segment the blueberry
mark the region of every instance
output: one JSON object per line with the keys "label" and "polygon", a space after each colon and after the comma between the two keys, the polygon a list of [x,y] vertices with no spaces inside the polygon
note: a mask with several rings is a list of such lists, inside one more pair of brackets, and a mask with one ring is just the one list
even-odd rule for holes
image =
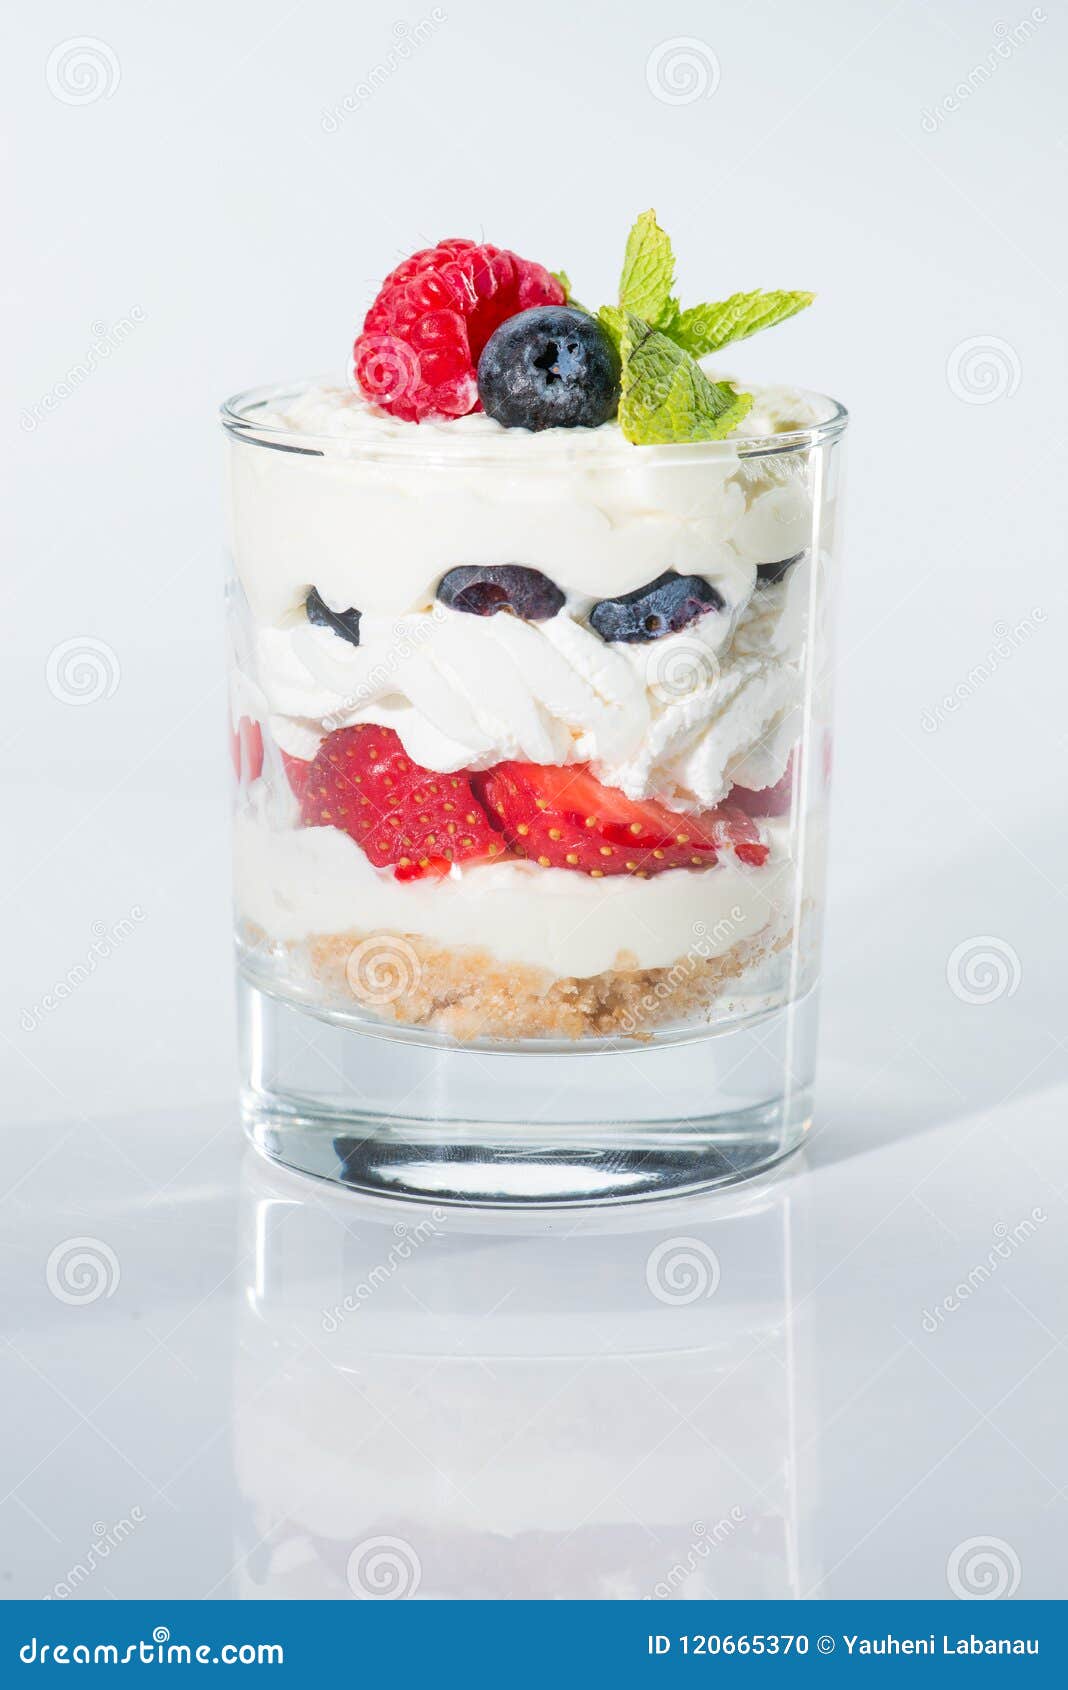
{"label": "blueberry", "polygon": [[509,611],[526,621],[545,621],[555,616],[565,603],[565,596],[552,580],[536,569],[513,564],[482,566],[458,566],[448,571],[439,584],[436,595],[441,603],[455,610],[487,617],[501,611]]}
{"label": "blueberry", "polygon": [[356,646],[360,643],[359,627],[361,614],[359,610],[351,608],[341,612],[332,611],[326,604],[314,586],[308,593],[305,607],[309,622],[317,626],[330,627],[342,638]]}
{"label": "blueberry", "polygon": [[630,592],[595,604],[588,617],[592,626],[606,642],[647,642],[681,631],[709,611],[725,609],[725,602],[721,594],[700,575],[681,576],[669,569],[649,583]]}
{"label": "blueberry", "polygon": [[620,389],[620,359],[612,341],[593,316],[567,306],[541,306],[517,313],[500,325],[487,342],[478,363],[478,391],[484,410],[505,427],[518,427],[533,431],[557,427],[597,427],[616,415]]}
{"label": "blueberry", "polygon": [[775,562],[762,563],[757,565],[757,579],[760,584],[776,584],[782,581],[790,568],[804,558],[806,554],[802,551],[783,560]]}

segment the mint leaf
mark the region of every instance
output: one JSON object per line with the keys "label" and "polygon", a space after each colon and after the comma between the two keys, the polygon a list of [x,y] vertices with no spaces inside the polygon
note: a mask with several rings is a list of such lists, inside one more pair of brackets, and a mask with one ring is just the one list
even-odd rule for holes
{"label": "mint leaf", "polygon": [[700,357],[784,321],[812,303],[815,296],[811,292],[756,291],[736,294],[725,301],[700,305],[683,311],[666,329],[673,339],[694,357]]}
{"label": "mint leaf", "polygon": [[656,222],[655,213],[651,210],[637,218],[628,237],[619,288],[619,306],[656,328],[663,328],[677,317],[679,309],[678,301],[671,294],[674,277],[674,256],[669,238]]}
{"label": "mint leaf", "polygon": [[721,439],[744,418],[753,404],[752,395],[740,393],[727,382],[712,383],[685,349],[632,312],[625,312],[621,344],[622,386],[618,417],[625,439],[636,444],[667,444]]}
{"label": "mint leaf", "polygon": [[620,308],[612,306],[602,306],[597,314],[599,323],[613,341],[617,351],[620,351],[625,324],[625,314]]}

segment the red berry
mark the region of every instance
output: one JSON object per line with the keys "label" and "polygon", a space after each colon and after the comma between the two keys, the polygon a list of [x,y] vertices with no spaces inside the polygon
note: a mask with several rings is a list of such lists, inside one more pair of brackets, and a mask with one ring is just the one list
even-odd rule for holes
{"label": "red berry", "polygon": [[230,734],[231,756],[235,774],[239,784],[250,784],[261,776],[263,764],[263,744],[262,731],[258,722],[247,716],[242,716],[236,726],[231,725]]}
{"label": "red berry", "polygon": [[430,416],[458,417],[479,409],[476,372],[480,354],[493,332],[508,318],[533,306],[564,303],[564,289],[546,269],[509,251],[463,239],[451,239],[412,255],[388,275],[368,312],[353,350],[353,374],[366,397],[402,420],[417,421]]}
{"label": "red berry", "polygon": [[280,750],[281,759],[286,776],[291,789],[299,801],[302,797],[308,774],[312,766],[312,761],[299,758]]}
{"label": "red berry", "polygon": [[301,817],[305,826],[334,826],[349,834],[376,867],[392,867],[396,878],[406,880],[448,873],[451,864],[501,856],[504,850],[473,793],[468,774],[438,774],[411,761],[395,731],[366,723],[334,731],[323,741],[307,772],[301,799]]}
{"label": "red berry", "polygon": [[787,813],[791,808],[794,783],[795,754],[791,753],[783,776],[773,786],[759,790],[749,789],[735,784],[729,795],[729,802],[751,817],[771,817]]}
{"label": "red berry", "polygon": [[574,869],[597,877],[626,874],[652,875],[671,868],[713,866],[719,849],[733,846],[741,860],[760,865],[769,854],[753,821],[727,804],[694,816],[682,816],[654,800],[634,801],[598,781],[585,765],[562,767],[511,762],[499,765],[472,779],[476,791],[514,851],[545,866]]}

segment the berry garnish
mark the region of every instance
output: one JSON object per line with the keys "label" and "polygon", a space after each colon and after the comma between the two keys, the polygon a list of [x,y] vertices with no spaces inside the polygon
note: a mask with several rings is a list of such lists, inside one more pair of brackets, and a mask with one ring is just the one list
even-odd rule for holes
{"label": "berry garnish", "polygon": [[231,756],[235,774],[239,784],[249,785],[260,777],[264,759],[262,731],[259,723],[247,716],[242,716],[236,725],[231,725],[230,734]]}
{"label": "berry garnish", "polygon": [[307,772],[301,800],[301,819],[305,826],[334,826],[350,835],[375,867],[391,867],[397,879],[407,880],[448,873],[451,864],[500,856],[504,848],[474,796],[468,774],[438,774],[411,761],[395,731],[367,723],[337,730],[324,740]]}
{"label": "berry garnish", "polygon": [[360,611],[353,608],[338,612],[331,610],[321,597],[317,589],[313,587],[307,595],[305,608],[309,622],[317,626],[324,626],[330,628],[348,642],[358,646],[360,642]]}
{"label": "berry garnish", "polygon": [[757,565],[757,581],[766,585],[775,584],[783,580],[786,574],[792,566],[800,562],[807,555],[803,551],[780,561],[761,563]]}
{"label": "berry garnish", "polygon": [[500,611],[508,611],[527,621],[546,621],[556,615],[565,602],[565,594],[538,569],[512,564],[484,566],[457,566],[447,572],[438,585],[437,598],[444,605],[455,610],[488,617]]}
{"label": "berry garnish", "polygon": [[589,620],[596,632],[607,642],[647,642],[683,630],[709,611],[720,611],[726,607],[721,593],[701,576],[681,576],[669,569],[649,583],[628,593],[598,602],[590,612]]}
{"label": "berry garnish", "polygon": [[414,254],[387,276],[366,317],[353,349],[353,375],[363,394],[396,417],[415,422],[431,416],[459,417],[479,408],[476,368],[486,342],[503,321],[538,304],[563,304],[564,288],[547,270],[506,250],[457,238]]}
{"label": "berry garnish", "polygon": [[474,788],[514,852],[543,866],[576,870],[597,877],[620,875],[648,876],[673,868],[714,866],[719,850],[732,846],[741,860],[759,865],[769,854],[752,819],[726,805],[692,817],[679,815],[654,800],[636,801],[598,781],[585,765],[566,767],[509,762],[472,777]]}
{"label": "berry garnish", "polygon": [[494,331],[478,361],[478,393],[485,411],[504,426],[537,431],[549,428],[597,427],[616,415],[620,389],[620,358],[613,341],[593,316],[569,306],[543,306],[514,315]]}

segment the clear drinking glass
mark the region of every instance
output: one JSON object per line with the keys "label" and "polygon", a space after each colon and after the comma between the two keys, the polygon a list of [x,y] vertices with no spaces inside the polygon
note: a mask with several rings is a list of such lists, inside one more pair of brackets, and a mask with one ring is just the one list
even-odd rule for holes
{"label": "clear drinking glass", "polygon": [[[844,409],[814,400],[819,422],[758,436],[684,446],[636,447],[616,439],[597,452],[555,430],[491,452],[475,436],[417,429],[369,441],[277,427],[287,391],[265,388],[228,402],[232,573],[229,582],[231,736],[236,775],[235,897],[245,1119],[256,1144],[279,1161],[322,1177],[399,1196],[496,1204],[610,1201],[716,1185],[758,1172],[798,1146],[811,1119],[831,725],[830,625]],[[329,737],[366,724],[398,736],[455,839],[469,825],[490,841],[480,861],[375,867],[347,829],[319,820],[316,769]],[[564,606],[547,619],[465,613],[435,597],[447,570],[506,562],[538,570],[563,590]],[[635,592],[669,570],[707,583],[700,616],[677,632],[619,640],[594,607]],[[529,828],[502,832],[490,770],[532,764],[545,792]],[[586,826],[607,863],[595,869],[583,836],[564,858],[570,830]],[[638,824],[615,795],[655,803]],[[376,788],[372,812],[391,824],[387,798]]]}

